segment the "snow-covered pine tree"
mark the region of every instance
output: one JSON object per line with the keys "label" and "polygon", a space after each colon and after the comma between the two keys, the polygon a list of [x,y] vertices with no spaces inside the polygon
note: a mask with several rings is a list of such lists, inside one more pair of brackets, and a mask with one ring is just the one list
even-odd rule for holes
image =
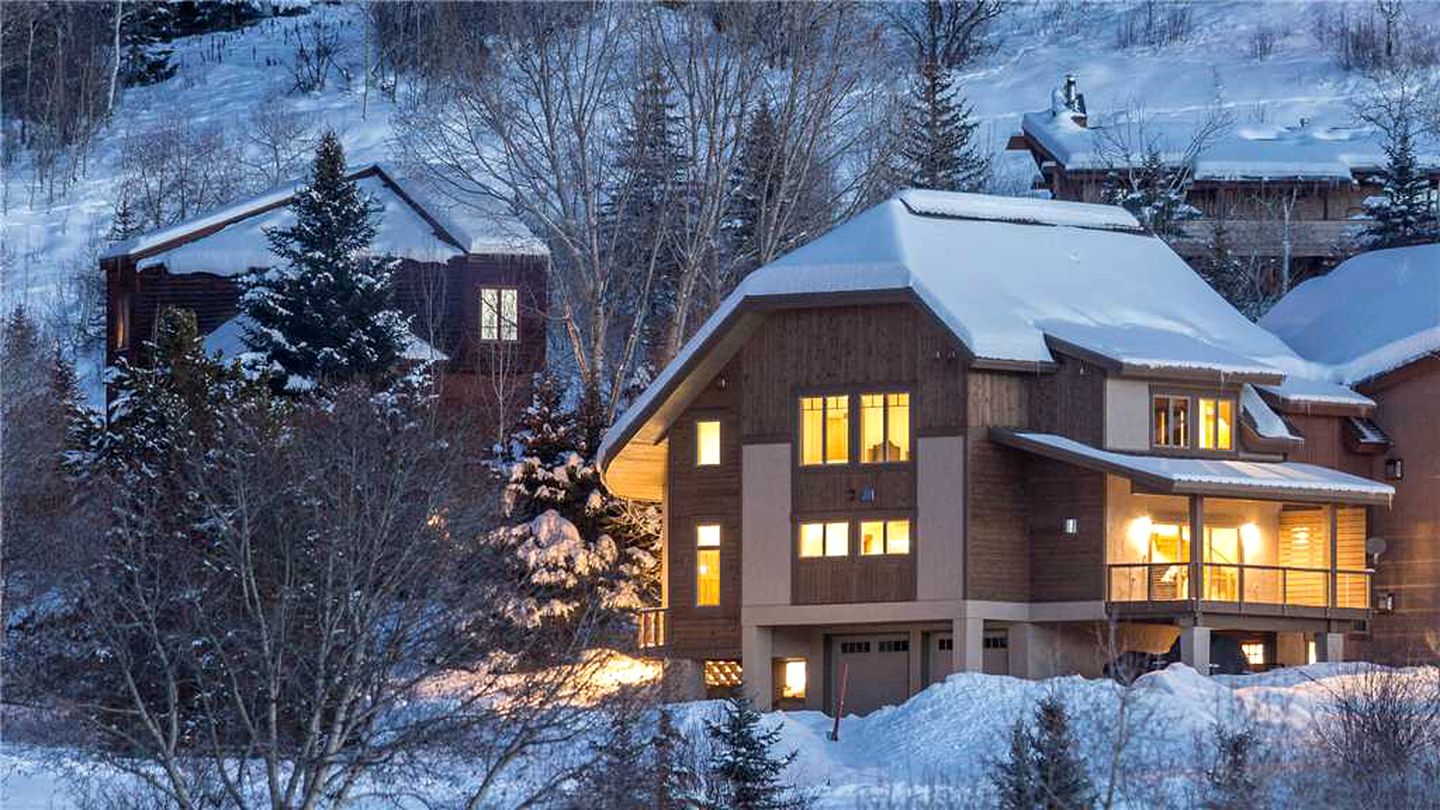
{"label": "snow-covered pine tree", "polygon": [[1426,243],[1440,240],[1440,214],[1430,197],[1428,179],[1419,168],[1415,152],[1414,137],[1415,125],[1408,114],[1397,114],[1388,127],[1384,147],[1387,162],[1380,173],[1382,192],[1380,196],[1368,199],[1364,207],[1373,221],[1361,235],[1368,248],[1377,249]]}
{"label": "snow-covered pine tree", "polygon": [[655,766],[654,795],[652,805],[657,810],[697,810],[705,806],[704,792],[699,776],[692,766],[693,747],[690,742],[679,730],[669,709],[662,707],[659,711],[656,733],[651,742]]}
{"label": "snow-covered pine tree", "polygon": [[1039,790],[1034,762],[1031,753],[1032,739],[1023,719],[1015,722],[1012,727],[1007,758],[995,761],[991,766],[989,778],[996,791],[997,804],[1000,810],[1033,810],[1040,805],[1038,800]]}
{"label": "snow-covered pine tree", "polygon": [[782,178],[779,170],[783,147],[767,96],[762,94],[755,111],[751,116],[740,147],[734,179],[735,190],[728,225],[731,247],[742,268],[735,278],[737,282],[766,259],[761,242],[768,218],[773,218],[786,201],[782,199]]}
{"label": "snow-covered pine tree", "polygon": [[611,262],[618,277],[613,304],[632,318],[643,318],[642,346],[637,347],[642,364],[654,365],[675,308],[680,265],[671,229],[683,226],[685,208],[680,197],[684,193],[686,166],[680,133],[680,122],[668,83],[659,69],[649,70],[631,100],[629,118],[622,131],[616,151],[617,182],[602,211],[611,251]]}
{"label": "snow-covered pine tree", "polygon": [[516,452],[517,458],[535,458],[546,464],[556,463],[566,455],[577,450],[578,427],[575,415],[564,407],[565,386],[557,376],[547,371],[533,376],[532,402],[518,418],[514,435],[517,445]]}
{"label": "snow-covered pine tree", "polygon": [[1275,262],[1262,257],[1237,253],[1233,248],[1227,219],[1222,216],[1214,219],[1208,255],[1198,264],[1197,271],[1202,278],[1233,306],[1252,320],[1258,320],[1274,303],[1277,297],[1267,285],[1273,274],[1284,271],[1273,266]]}
{"label": "snow-covered pine tree", "polygon": [[707,732],[712,744],[711,774],[714,778],[712,804],[730,810],[772,810],[804,807],[807,802],[779,779],[783,772],[794,759],[796,752],[778,756],[771,751],[781,737],[778,726],[767,729],[762,726],[762,717],[747,698],[727,698],[720,722],[707,722]]}
{"label": "snow-covered pine tree", "polygon": [[1036,729],[1031,738],[1033,765],[1037,779],[1039,806],[1048,810],[1081,810],[1093,806],[1094,790],[1076,750],[1076,745],[1065,706],[1058,696],[1050,695],[1041,701],[1036,711],[1035,721]]}
{"label": "snow-covered pine tree", "polygon": [[925,61],[919,66],[907,98],[893,171],[898,185],[920,188],[953,191],[975,191],[983,189],[988,171],[988,161],[973,139],[978,122],[973,120],[971,108],[960,94],[953,73],[934,61]]}
{"label": "snow-covered pine tree", "polygon": [[1138,165],[1132,165],[1114,169],[1107,173],[1102,190],[1102,197],[1105,202],[1123,207],[1134,215],[1152,233],[1165,237],[1176,234],[1180,222],[1200,216],[1200,211],[1186,201],[1192,178],[1188,169],[1167,165],[1158,146],[1146,150]]}
{"label": "snow-covered pine tree", "polygon": [[377,229],[373,221],[377,208],[346,175],[344,151],[334,132],[326,132],[317,147],[309,184],[297,193],[290,207],[296,219],[294,226],[267,230],[271,251],[280,261],[278,266],[245,276],[241,307],[252,323],[246,328],[245,341],[285,390],[305,391],[322,382],[358,378],[378,380],[393,370],[407,341],[408,318],[393,307],[392,260],[366,255]]}

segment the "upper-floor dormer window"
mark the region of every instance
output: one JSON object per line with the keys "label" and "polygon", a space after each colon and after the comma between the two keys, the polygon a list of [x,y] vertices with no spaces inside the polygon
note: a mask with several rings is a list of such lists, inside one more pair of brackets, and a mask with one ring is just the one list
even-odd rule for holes
{"label": "upper-floor dormer window", "polygon": [[1231,451],[1234,447],[1234,426],[1235,400],[1227,397],[1194,397],[1183,394],[1165,394],[1152,396],[1152,445],[1157,448],[1174,449],[1192,448],[1209,451]]}
{"label": "upper-floor dormer window", "polygon": [[849,397],[845,395],[804,397],[800,400],[801,455],[801,465],[818,465],[845,464],[849,462]]}
{"label": "upper-floor dormer window", "polygon": [[861,463],[903,462],[910,460],[910,409],[908,393],[876,393],[861,395],[860,424]]}
{"label": "upper-floor dormer window", "polygon": [[518,290],[511,288],[500,288],[486,287],[480,289],[480,336],[482,340],[509,342],[518,341]]}
{"label": "upper-floor dormer window", "polygon": [[720,442],[721,424],[719,420],[700,420],[695,423],[696,431],[696,466],[715,466],[721,464],[721,446]]}

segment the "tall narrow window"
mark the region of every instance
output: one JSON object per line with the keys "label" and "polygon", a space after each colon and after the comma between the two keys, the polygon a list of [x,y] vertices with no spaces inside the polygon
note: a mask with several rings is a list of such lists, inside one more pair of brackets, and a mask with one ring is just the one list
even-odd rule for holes
{"label": "tall narrow window", "polygon": [[804,557],[841,557],[848,556],[849,522],[830,522],[828,523],[805,523],[800,526],[800,539],[799,556]]}
{"label": "tall narrow window", "polygon": [[696,432],[697,450],[696,463],[700,466],[712,466],[721,464],[720,441],[721,422],[717,420],[702,420],[696,422]]}
{"label": "tall narrow window", "polygon": [[1199,445],[1201,449],[1222,450],[1232,450],[1233,401],[1228,399],[1201,398],[1198,402],[1199,420]]}
{"label": "tall narrow window", "polygon": [[480,290],[480,331],[482,340],[510,342],[518,340],[518,290],[511,288],[491,288],[487,287]]}
{"label": "tall narrow window", "polygon": [[697,525],[696,574],[696,606],[716,606],[720,604],[720,549],[721,527],[715,524]]}
{"label": "tall narrow window", "polygon": [[1189,443],[1189,398],[1182,396],[1154,396],[1153,401],[1154,427],[1153,444],[1158,447],[1186,447]]}
{"label": "tall narrow window", "polygon": [[891,520],[887,521],[862,521],[860,530],[862,555],[902,555],[910,553],[910,524],[908,520]]}
{"label": "tall narrow window", "polygon": [[847,395],[818,397],[803,397],[800,402],[801,460],[802,465],[843,464],[848,463],[849,415],[849,400]]}
{"label": "tall narrow window", "polygon": [[866,463],[901,462],[910,460],[910,418],[908,393],[891,393],[887,394],[861,394],[861,462]]}

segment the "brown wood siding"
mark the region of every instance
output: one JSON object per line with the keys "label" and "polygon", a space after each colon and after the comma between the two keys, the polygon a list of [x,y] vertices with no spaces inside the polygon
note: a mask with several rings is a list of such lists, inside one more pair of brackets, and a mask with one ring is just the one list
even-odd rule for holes
{"label": "brown wood siding", "polygon": [[854,554],[846,558],[815,558],[794,560],[792,582],[794,604],[827,604],[895,601],[909,601],[915,599],[915,554],[913,545],[909,555],[861,556]]}
{"label": "brown wood siding", "polygon": [[1024,601],[1029,598],[1030,574],[1025,489],[1025,454],[991,442],[985,435],[989,426],[1028,426],[1031,375],[973,371],[967,377],[969,389],[967,428],[969,435],[967,465],[965,598],[981,600]]}
{"label": "brown wood siding", "polygon": [[[453,372],[521,374],[532,374],[545,368],[547,281],[547,258],[542,256],[490,254],[460,256],[443,265],[402,260],[397,272],[397,300],[403,310],[412,315],[414,332],[451,357],[447,368]],[[480,289],[487,287],[516,288],[519,302],[519,340],[513,343],[481,341],[479,332],[480,312]]]}
{"label": "brown wood siding", "polygon": [[172,307],[187,309],[195,313],[198,331],[203,335],[208,334],[236,315],[240,289],[234,279],[206,273],[169,274],[159,268],[147,268],[138,272],[136,293],[132,296],[131,347],[141,350],[136,355],[148,361],[143,350],[145,343],[154,339],[159,316],[164,309]]}
{"label": "brown wood siding", "polygon": [[1036,377],[1030,402],[1030,425],[1036,430],[1062,435],[1095,447],[1103,446],[1104,439],[1105,376],[1103,369],[1075,358],[1057,355],[1059,366],[1055,373]]}
{"label": "brown wood siding", "polygon": [[[715,377],[673,425],[668,436],[668,489],[666,503],[665,557],[666,563],[665,603],[668,608],[668,653],[677,657],[720,658],[739,656],[740,640],[741,562],[743,528],[741,521],[741,485],[742,447],[739,415],[742,398],[740,359],[734,360]],[[697,607],[695,577],[696,525],[721,524],[721,597],[719,607]],[[696,421],[714,419],[721,421],[721,463],[717,466],[696,466]]]}
{"label": "brown wood siding", "polygon": [[[1105,527],[1105,475],[1051,460],[1032,457],[1026,463],[1030,557],[1030,600],[1038,602],[1099,600],[1104,599]],[[1063,534],[1066,518],[1077,519],[1077,535]]]}
{"label": "brown wood siding", "polygon": [[[1386,453],[1370,457],[1373,475],[1396,488],[1391,508],[1373,507],[1369,510],[1369,534],[1386,539],[1387,549],[1378,559],[1373,591],[1378,595],[1394,594],[1394,612],[1374,614],[1368,659],[1391,664],[1440,663],[1440,424],[1436,403],[1440,403],[1440,357],[1432,356],[1378,379],[1360,390],[1378,402],[1375,420],[1394,442]],[[1398,480],[1384,478],[1386,459],[1403,459],[1404,477]]]}
{"label": "brown wood siding", "polygon": [[1344,417],[1290,413],[1285,418],[1300,432],[1304,440],[1301,446],[1287,456],[1287,460],[1318,465],[1365,477],[1371,477],[1371,457],[1350,452],[1347,447],[1344,430]]}

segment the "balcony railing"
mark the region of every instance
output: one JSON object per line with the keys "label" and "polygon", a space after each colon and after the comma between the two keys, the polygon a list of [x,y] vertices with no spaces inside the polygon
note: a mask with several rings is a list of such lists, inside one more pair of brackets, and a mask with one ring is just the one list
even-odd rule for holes
{"label": "balcony railing", "polygon": [[[1248,605],[1365,609],[1370,605],[1370,570],[1337,569],[1333,573],[1333,597],[1331,569],[1208,563],[1201,565],[1203,581],[1203,601],[1233,603],[1243,608]],[[1110,602],[1164,602],[1187,601],[1192,598],[1190,563],[1122,563],[1108,565],[1107,598]]]}
{"label": "balcony railing", "polygon": [[637,611],[637,626],[638,632],[637,645],[640,650],[652,650],[664,647],[667,640],[666,608],[644,608]]}

